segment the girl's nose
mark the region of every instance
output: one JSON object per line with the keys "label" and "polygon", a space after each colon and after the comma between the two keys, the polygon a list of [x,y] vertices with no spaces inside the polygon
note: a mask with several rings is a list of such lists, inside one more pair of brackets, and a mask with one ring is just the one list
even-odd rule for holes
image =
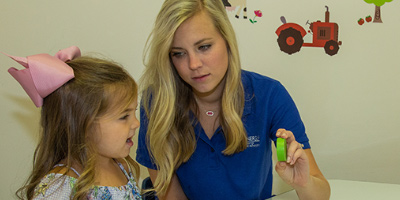
{"label": "girl's nose", "polygon": [[140,124],[139,120],[135,117],[134,117],[131,127],[131,129],[135,129],[139,127],[140,125]]}

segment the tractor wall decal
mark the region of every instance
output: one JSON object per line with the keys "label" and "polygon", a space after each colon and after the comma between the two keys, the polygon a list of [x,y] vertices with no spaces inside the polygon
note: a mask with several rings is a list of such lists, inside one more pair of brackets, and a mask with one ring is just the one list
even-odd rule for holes
{"label": "tractor wall decal", "polygon": [[[303,37],[307,34],[306,30],[301,26],[295,23],[287,23],[285,17],[281,16],[282,25],[275,31],[278,36],[277,41],[281,51],[282,51],[290,55],[299,51],[300,51],[301,47],[323,47],[328,55],[332,56],[338,53],[339,47],[342,43],[341,41],[338,41],[338,24],[330,22],[330,15],[328,6],[324,6],[326,7],[325,18],[325,22],[321,22],[320,20],[311,23],[309,27],[309,31],[312,35],[312,43],[304,43]],[[307,21],[306,25],[310,23]]]}

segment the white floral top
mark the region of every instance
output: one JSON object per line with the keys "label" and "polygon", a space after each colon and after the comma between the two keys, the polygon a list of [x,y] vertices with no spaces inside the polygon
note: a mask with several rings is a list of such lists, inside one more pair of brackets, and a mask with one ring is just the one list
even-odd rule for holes
{"label": "white floral top", "polygon": [[[67,175],[63,176],[62,174],[50,173],[41,179],[41,181],[35,189],[35,195],[34,200],[45,199],[55,199],[59,200],[64,199],[71,199],[71,194],[74,190],[77,179],[73,177]],[[125,170],[121,163],[117,162],[119,166],[127,178],[129,182],[125,185],[116,187],[106,186],[94,186],[88,196],[88,200],[108,200],[112,199],[125,200],[142,200],[139,190],[132,174],[131,170],[129,168],[129,173]],[[78,176],[80,175],[73,169]]]}

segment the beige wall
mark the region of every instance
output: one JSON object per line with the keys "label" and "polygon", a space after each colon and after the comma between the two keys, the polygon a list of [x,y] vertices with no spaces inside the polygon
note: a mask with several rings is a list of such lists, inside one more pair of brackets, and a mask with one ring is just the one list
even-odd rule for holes
{"label": "beige wall", "polygon": [[[359,26],[356,20],[369,14],[373,15],[374,6],[360,1],[331,1],[309,0],[302,1],[292,0],[279,1],[249,0],[247,6],[249,19],[254,17],[253,10],[262,10],[263,15],[255,25],[246,20],[233,18],[234,13],[228,13],[236,30],[244,69],[252,70],[279,80],[286,86],[296,103],[306,126],[314,154],[321,169],[327,178],[382,182],[400,184],[400,160],[398,146],[400,139],[400,88],[400,66],[398,62],[400,41],[399,36],[400,29],[399,0],[388,3],[382,7],[382,24],[370,23]],[[143,71],[142,52],[144,45],[162,1],[141,1],[135,0],[103,1],[87,0],[53,1],[37,0],[33,1],[11,0],[0,0],[0,51],[19,56],[23,56],[46,52],[52,54],[63,48],[73,45],[79,46],[84,53],[99,52],[123,64],[137,81]],[[37,140],[39,110],[35,107],[23,90],[6,71],[10,67],[21,67],[3,55],[0,55],[0,64],[2,72],[0,76],[0,154],[2,162],[1,167],[0,199],[13,199],[12,193],[23,183],[31,168],[32,157]],[[306,21],[324,20],[325,4],[330,7],[331,15],[330,20],[339,24],[339,39],[344,42],[337,55],[331,57],[325,54],[322,48],[302,48],[300,52],[290,56],[280,51],[277,45],[275,31],[281,23],[279,17],[283,14],[288,21],[295,22],[304,27]],[[142,179],[147,176],[147,171],[143,169]]]}

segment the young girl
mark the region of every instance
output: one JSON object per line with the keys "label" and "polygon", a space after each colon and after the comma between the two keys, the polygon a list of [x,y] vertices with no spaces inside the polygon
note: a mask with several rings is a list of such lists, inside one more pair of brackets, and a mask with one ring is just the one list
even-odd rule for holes
{"label": "young girl", "polygon": [[128,155],[133,144],[132,138],[140,124],[135,115],[137,104],[137,86],[135,82],[122,67],[112,62],[97,58],[81,57],[79,48],[71,47],[60,51],[54,57],[47,54],[39,54],[24,58],[9,56],[24,66],[24,70],[9,69],[10,74],[19,82],[31,98],[37,107],[42,107],[41,114],[41,138],[34,155],[33,170],[26,184],[17,191],[17,196],[22,199],[141,199],[136,182],[139,171],[138,164]]}

